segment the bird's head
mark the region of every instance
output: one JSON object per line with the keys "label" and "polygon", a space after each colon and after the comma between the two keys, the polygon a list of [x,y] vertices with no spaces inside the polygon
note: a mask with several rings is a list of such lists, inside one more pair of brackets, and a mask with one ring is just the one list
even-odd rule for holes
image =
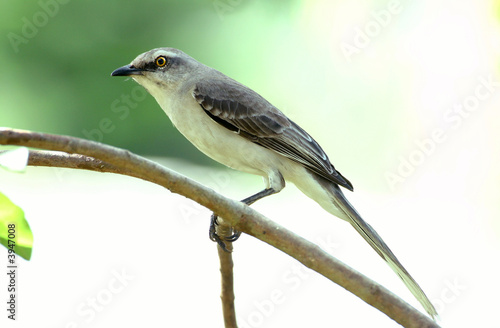
{"label": "bird's head", "polygon": [[191,57],[178,49],[170,48],[157,48],[144,53],[138,56],[128,65],[123,66],[113,71],[110,76],[129,76],[148,90],[155,98],[159,95],[174,90],[193,74],[189,74],[196,70],[200,64]]}

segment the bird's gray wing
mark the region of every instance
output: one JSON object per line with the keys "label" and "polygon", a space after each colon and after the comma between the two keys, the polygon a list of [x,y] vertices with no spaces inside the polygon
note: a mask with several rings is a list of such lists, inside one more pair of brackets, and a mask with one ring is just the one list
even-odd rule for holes
{"label": "bird's gray wing", "polygon": [[326,154],[315,140],[306,132],[296,124],[290,120],[280,111],[261,96],[247,87],[221,74],[220,79],[207,80],[197,83],[193,91],[193,96],[207,114],[216,122],[261,146],[272,150],[300,164],[328,180],[353,191],[352,184],[337,171],[330,162]]}

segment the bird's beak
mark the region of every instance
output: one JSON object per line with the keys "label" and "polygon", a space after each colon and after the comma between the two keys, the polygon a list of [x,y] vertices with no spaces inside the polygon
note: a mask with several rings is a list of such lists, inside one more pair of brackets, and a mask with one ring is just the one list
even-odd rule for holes
{"label": "bird's beak", "polygon": [[114,70],[111,74],[111,76],[123,76],[138,75],[142,75],[143,70],[141,69],[136,68],[132,65],[126,65]]}

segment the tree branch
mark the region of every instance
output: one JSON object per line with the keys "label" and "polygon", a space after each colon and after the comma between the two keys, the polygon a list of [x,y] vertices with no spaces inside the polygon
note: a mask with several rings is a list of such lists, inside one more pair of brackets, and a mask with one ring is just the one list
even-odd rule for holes
{"label": "tree branch", "polygon": [[362,299],[405,327],[439,327],[435,322],[415,309],[383,287],[344,264],[322,250],[316,245],[296,235],[240,202],[226,198],[210,189],[188,178],[128,151],[99,143],[73,137],[54,135],[4,128],[0,128],[0,144],[18,145],[83,155],[86,157],[74,155],[38,152],[30,152],[30,165],[44,164],[48,166],[70,167],[105,172],[112,172],[137,177],[157,184],[191,199],[213,211],[238,230],[253,236],[279,249]]}
{"label": "tree branch", "polygon": [[[114,173],[138,177],[134,172],[127,170],[123,170],[110,164],[94,158],[78,154],[70,154],[58,151],[30,150],[29,154],[28,165],[35,166],[41,166],[80,169],[102,172]],[[226,249],[230,252],[224,251],[217,243],[217,248],[220,261],[221,283],[221,297],[224,321],[226,328],[237,328],[236,317],[234,302],[235,296],[234,297],[233,276],[232,243],[226,243]],[[231,226],[226,224],[221,217],[216,228],[218,235],[222,238],[231,236],[232,231]]]}
{"label": "tree branch", "polygon": [[[225,328],[237,328],[234,300],[235,299],[234,292],[233,265],[232,254],[233,246],[231,242],[226,242],[226,247],[227,251],[223,250],[217,243],[217,248],[220,262],[221,282],[221,298]],[[216,229],[217,235],[223,239],[230,236],[232,232],[231,226],[226,224],[224,220],[219,217]]]}

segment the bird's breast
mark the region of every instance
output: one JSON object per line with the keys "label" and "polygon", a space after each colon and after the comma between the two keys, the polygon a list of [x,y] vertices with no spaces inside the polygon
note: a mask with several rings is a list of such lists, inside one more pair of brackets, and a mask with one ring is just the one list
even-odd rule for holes
{"label": "bird's breast", "polygon": [[159,103],[174,125],[192,144],[205,154],[215,160],[225,165],[238,170],[253,174],[264,176],[281,165],[282,156],[251,142],[247,139],[228,129],[211,119],[210,117],[196,100],[191,95],[168,98]]}

